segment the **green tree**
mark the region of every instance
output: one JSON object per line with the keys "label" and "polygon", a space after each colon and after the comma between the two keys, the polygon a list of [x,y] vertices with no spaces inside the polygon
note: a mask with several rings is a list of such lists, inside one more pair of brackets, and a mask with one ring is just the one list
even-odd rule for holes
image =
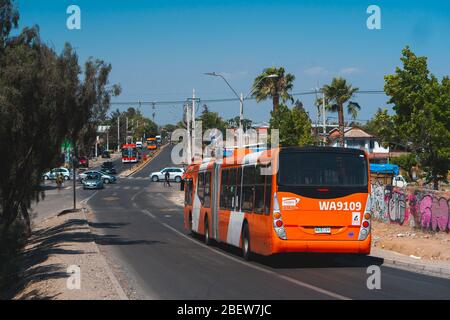
{"label": "green tree", "polygon": [[359,104],[350,100],[355,94],[359,89],[351,86],[345,79],[339,77],[333,79],[330,85],[324,85],[322,89],[325,95],[328,102],[327,109],[333,112],[338,112],[338,119],[340,135],[339,140],[341,146],[344,146],[344,106],[347,102],[347,110],[350,115],[355,119],[360,108]]}
{"label": "green tree", "polygon": [[394,145],[400,146],[406,148],[406,141],[400,141],[400,138],[396,132],[395,127],[394,120],[393,116],[390,116],[387,109],[378,108],[378,109],[373,118],[368,121],[363,127],[365,131],[375,136],[382,145],[384,147],[388,147]]}
{"label": "green tree", "polygon": [[401,136],[401,139],[407,141],[417,158],[422,169],[427,173],[426,180],[433,183],[436,190],[440,181],[446,181],[447,173],[449,169],[450,145],[450,80],[448,76],[444,76],[441,82],[428,70],[427,57],[417,57],[407,45],[402,51],[401,61],[404,67],[397,67],[394,74],[385,76],[385,83],[384,90],[390,98],[388,103],[393,104],[395,113],[394,120],[397,134]]}
{"label": "green tree", "polygon": [[84,75],[78,63],[78,58],[69,45],[59,54],[42,42],[37,27],[25,28],[16,36],[10,36],[9,32],[17,23],[15,11],[12,1],[0,1],[0,30],[2,46],[0,53],[0,150],[7,150],[0,159],[0,243],[3,244],[11,226],[18,221],[25,221],[30,232],[30,218],[28,212],[32,201],[41,199],[39,188],[42,172],[59,164],[61,143],[67,138],[78,145],[87,139],[88,133],[109,103],[110,96],[116,87],[106,88],[110,66],[98,61],[88,61],[84,67]]}
{"label": "green tree", "polygon": [[[227,119],[227,123],[228,127],[237,128],[239,127],[240,118],[241,117],[237,116],[228,120]],[[252,126],[252,120],[245,118],[244,118],[242,122],[242,126],[245,131],[251,128]]]}
{"label": "green tree", "polygon": [[[274,67],[270,67],[263,70],[261,74],[255,78],[253,88],[254,86],[254,91],[253,95],[256,99],[257,103],[258,102],[271,98],[273,105],[273,112],[275,112],[279,106],[280,100],[284,103],[288,101],[292,103],[294,102],[291,92],[293,88],[293,84],[295,80],[295,76],[289,73],[285,75],[285,69],[282,67],[278,68]],[[278,76],[272,78],[267,76],[273,75],[275,74]]]}
{"label": "green tree", "polygon": [[271,111],[270,130],[277,129],[279,130],[280,144],[282,146],[301,146],[313,144],[313,139],[311,133],[311,121],[306,111],[301,107],[294,107],[290,109],[284,104],[280,104],[276,111]]}
{"label": "green tree", "polygon": [[202,121],[202,128],[203,132],[204,132],[209,129],[219,129],[222,133],[224,136],[227,125],[227,124],[219,115],[217,112],[211,112],[206,104],[205,105],[204,103],[202,112],[199,118],[195,119],[198,121]]}
{"label": "green tree", "polygon": [[416,155],[411,153],[409,154],[402,155],[398,157],[391,158],[390,161],[392,164],[396,164],[407,172],[408,176],[408,178],[411,182],[412,178],[412,168],[416,166],[417,166],[417,162]]}

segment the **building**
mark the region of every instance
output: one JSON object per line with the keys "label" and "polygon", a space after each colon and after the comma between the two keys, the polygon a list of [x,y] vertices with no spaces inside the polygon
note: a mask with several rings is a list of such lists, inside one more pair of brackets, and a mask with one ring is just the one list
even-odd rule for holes
{"label": "building", "polygon": [[[358,127],[354,126],[355,127],[344,127],[344,146],[347,148],[352,148],[363,149],[369,154],[369,158],[371,163],[388,163],[388,159],[393,155],[390,152],[389,148],[385,148],[377,141],[376,137],[366,132],[362,129]],[[328,138],[329,144],[330,146],[339,147],[339,128],[333,128],[329,133]]]}

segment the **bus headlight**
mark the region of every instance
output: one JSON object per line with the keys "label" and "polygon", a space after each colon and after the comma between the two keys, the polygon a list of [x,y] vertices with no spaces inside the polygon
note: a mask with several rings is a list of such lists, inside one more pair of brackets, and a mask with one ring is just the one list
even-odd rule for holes
{"label": "bus headlight", "polygon": [[273,223],[274,229],[278,237],[283,240],[287,240],[286,232],[284,226],[281,213],[279,206],[277,195],[278,194],[274,193],[273,214]]}

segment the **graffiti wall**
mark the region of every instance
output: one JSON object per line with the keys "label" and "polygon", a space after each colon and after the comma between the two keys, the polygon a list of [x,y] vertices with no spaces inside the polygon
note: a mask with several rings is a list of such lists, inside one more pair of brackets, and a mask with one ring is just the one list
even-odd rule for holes
{"label": "graffiti wall", "polygon": [[373,218],[385,222],[403,225],[408,225],[414,228],[419,228],[428,230],[450,232],[450,193],[414,188],[409,188],[405,189],[399,188],[393,188],[380,182],[376,182],[372,184],[371,193],[371,211]]}

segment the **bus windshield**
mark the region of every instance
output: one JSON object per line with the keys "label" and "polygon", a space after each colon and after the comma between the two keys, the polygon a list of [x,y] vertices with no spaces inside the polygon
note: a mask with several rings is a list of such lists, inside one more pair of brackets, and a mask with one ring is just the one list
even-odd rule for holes
{"label": "bus windshield", "polygon": [[368,181],[367,172],[367,163],[363,154],[356,153],[318,152],[281,152],[279,156],[279,161],[278,184],[281,186],[305,187],[331,186],[336,187],[362,187],[367,186]]}
{"label": "bus windshield", "polygon": [[135,157],[137,153],[137,152],[136,148],[123,148],[122,151],[122,156],[125,157]]}

